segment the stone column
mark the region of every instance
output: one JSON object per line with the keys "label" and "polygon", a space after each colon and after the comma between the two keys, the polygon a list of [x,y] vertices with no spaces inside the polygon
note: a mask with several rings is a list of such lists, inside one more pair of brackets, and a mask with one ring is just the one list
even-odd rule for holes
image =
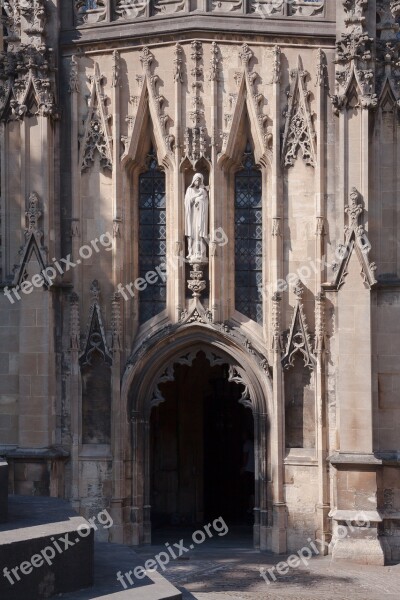
{"label": "stone column", "polygon": [[[281,358],[281,345],[280,338],[281,328],[280,307],[281,297],[276,293],[271,299],[271,315],[270,338],[272,342],[273,360],[273,401],[274,411],[271,417],[271,462],[273,486],[273,516],[272,549],[275,553],[282,553],[286,551],[287,544],[286,537],[287,507],[285,503],[283,483],[284,479],[284,394]],[[283,274],[283,219],[282,208],[283,204],[282,189],[282,170],[280,158],[281,114],[280,100],[281,86],[281,48],[277,45],[273,50],[273,85],[271,105],[271,117],[273,121],[272,194],[272,203],[271,212],[272,216],[271,231],[272,236],[271,253],[271,267],[270,271],[271,281],[276,284]]]}
{"label": "stone column", "polygon": [[325,271],[322,267],[325,251],[326,193],[326,113],[327,91],[328,86],[327,63],[325,54],[320,48],[317,55],[317,64],[316,97],[318,116],[316,125],[317,145],[317,161],[315,167],[315,186],[316,192],[315,199],[316,221],[315,260],[317,265],[322,265],[316,270],[315,279],[315,311],[316,333],[316,349],[317,361],[315,373],[316,431],[316,449],[318,464],[318,501],[317,508],[318,528],[316,534],[316,538],[321,541],[320,550],[321,554],[327,554],[330,538],[328,514],[330,509],[329,496],[329,476],[327,460],[327,427],[327,406],[325,366],[325,294],[321,292]]}
{"label": "stone column", "polygon": [[[336,82],[337,94],[333,99],[335,111],[339,117],[338,146],[342,157],[339,165],[340,179],[338,189],[338,223],[343,223],[344,213],[348,213],[348,224],[345,230],[345,245],[340,238],[337,243],[342,246],[342,255],[336,260],[334,288],[338,293],[337,306],[337,388],[339,449],[329,460],[335,468],[334,507],[330,514],[333,520],[332,554],[334,559],[348,559],[366,564],[384,564],[385,552],[378,530],[377,494],[378,490],[377,472],[381,461],[374,457],[373,430],[372,333],[371,318],[373,300],[374,266],[368,259],[369,249],[366,217],[369,206],[369,194],[373,179],[373,163],[370,157],[370,149],[373,142],[372,132],[373,110],[377,104],[373,42],[376,26],[376,0],[365,2],[353,0],[349,2],[337,2],[337,30]],[[369,76],[356,79],[353,71]],[[364,528],[366,520],[370,526]]]}

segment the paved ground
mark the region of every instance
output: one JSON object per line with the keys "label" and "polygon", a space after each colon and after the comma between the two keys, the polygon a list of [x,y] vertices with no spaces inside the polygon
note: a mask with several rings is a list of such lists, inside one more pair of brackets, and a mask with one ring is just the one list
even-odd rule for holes
{"label": "paved ground", "polygon": [[[266,584],[259,574],[260,566],[268,569],[285,558],[257,552],[250,548],[250,540],[228,535],[223,538],[213,539],[197,547],[179,559],[170,562],[164,575],[174,585],[182,591],[184,600],[328,600],[400,600],[400,566],[379,567],[363,566],[346,563],[332,563],[330,557],[315,558],[305,567],[290,570],[287,575],[279,577],[275,583]],[[135,549],[144,562],[166,548],[160,544],[150,547]],[[171,545],[179,539],[179,534],[170,532],[169,541]]]}

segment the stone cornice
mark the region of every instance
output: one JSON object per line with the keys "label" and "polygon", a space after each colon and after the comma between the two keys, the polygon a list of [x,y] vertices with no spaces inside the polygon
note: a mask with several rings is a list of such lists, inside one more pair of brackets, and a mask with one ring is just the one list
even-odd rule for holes
{"label": "stone cornice", "polygon": [[153,37],[167,36],[172,41],[171,36],[179,34],[182,41],[186,36],[195,37],[203,33],[212,34],[219,33],[223,36],[229,33],[251,36],[257,36],[264,35],[266,39],[281,36],[287,38],[293,36],[293,43],[299,43],[303,37],[309,45],[309,38],[313,39],[316,45],[326,42],[333,46],[336,38],[336,23],[332,21],[313,21],[305,19],[274,19],[264,20],[256,17],[246,16],[235,17],[231,15],[228,20],[223,15],[195,14],[153,17],[135,22],[132,28],[132,22],[111,22],[99,23],[94,26],[83,26],[76,28],[63,30],[60,34],[60,42],[61,46],[72,44],[86,45],[85,44],[118,42],[139,39],[141,44]]}
{"label": "stone cornice", "polygon": [[350,465],[356,467],[363,466],[378,466],[382,464],[382,460],[373,454],[355,453],[346,453],[336,452],[327,458],[328,462],[333,465],[337,466],[341,466]]}

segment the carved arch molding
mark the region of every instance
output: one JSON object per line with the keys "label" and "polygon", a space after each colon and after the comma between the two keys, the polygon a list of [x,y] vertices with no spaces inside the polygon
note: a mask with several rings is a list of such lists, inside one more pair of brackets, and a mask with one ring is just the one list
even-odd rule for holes
{"label": "carved arch molding", "polygon": [[219,353],[212,349],[200,346],[183,354],[181,353],[169,361],[168,365],[159,371],[154,379],[154,384],[151,393],[150,410],[166,400],[163,395],[160,389],[160,385],[167,382],[171,382],[175,380],[174,369],[175,365],[186,365],[191,367],[195,359],[200,352],[204,353],[211,367],[227,364],[229,366],[228,381],[239,384],[243,386],[242,394],[239,400],[240,404],[255,411],[255,399],[251,382],[244,369],[237,365],[233,359],[223,353]]}

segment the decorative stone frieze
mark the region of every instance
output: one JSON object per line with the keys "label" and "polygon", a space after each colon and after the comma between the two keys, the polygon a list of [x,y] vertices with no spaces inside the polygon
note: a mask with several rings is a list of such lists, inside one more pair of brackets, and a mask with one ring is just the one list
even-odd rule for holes
{"label": "decorative stone frieze", "polygon": [[171,14],[183,11],[185,10],[185,0],[154,0],[152,8],[154,15],[165,14]]}
{"label": "decorative stone frieze", "polygon": [[74,0],[73,6],[74,6],[75,21],[77,25],[89,24],[93,24],[104,21],[106,16],[107,6],[106,0]]}

